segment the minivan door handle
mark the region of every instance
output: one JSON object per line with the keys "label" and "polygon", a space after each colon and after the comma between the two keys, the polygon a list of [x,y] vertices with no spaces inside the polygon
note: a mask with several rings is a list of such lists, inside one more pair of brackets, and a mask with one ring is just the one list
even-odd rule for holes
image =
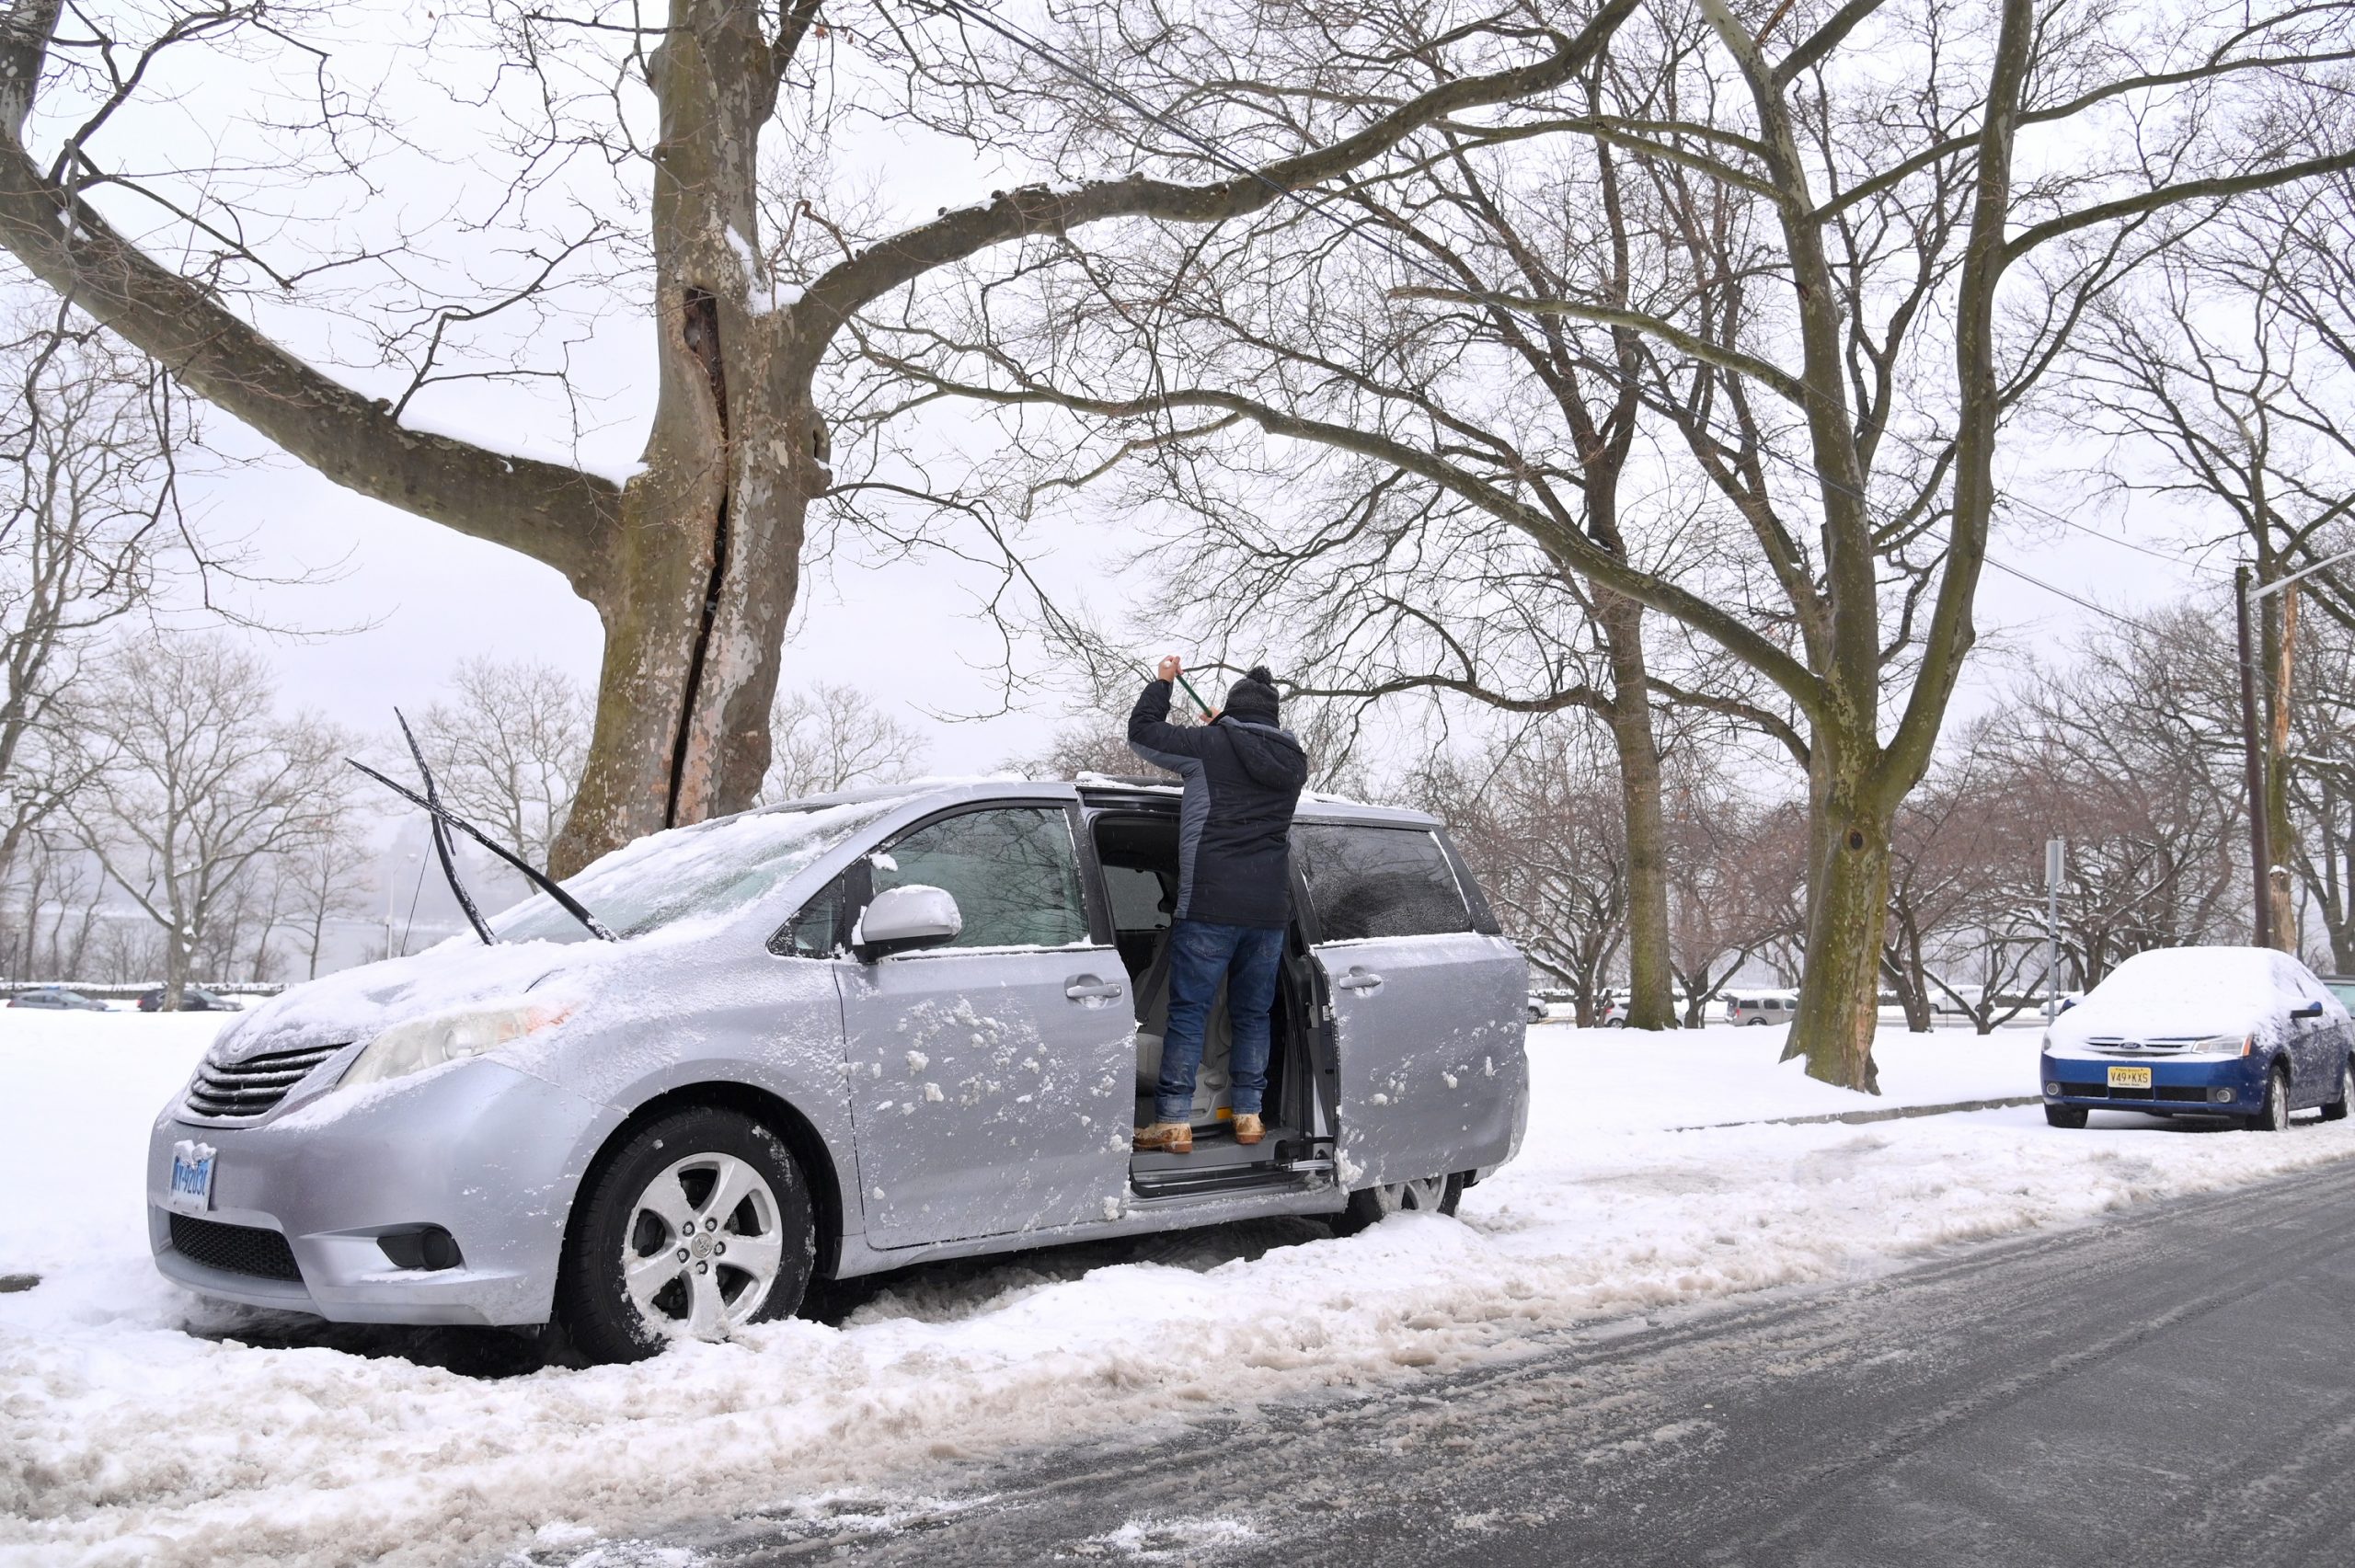
{"label": "minivan door handle", "polygon": [[1085,974],[1067,979],[1064,993],[1068,999],[1078,1001],[1116,998],[1123,994],[1123,986],[1117,982],[1103,982],[1094,974]]}
{"label": "minivan door handle", "polygon": [[1348,990],[1370,990],[1379,987],[1383,982],[1382,977],[1359,967],[1352,967],[1348,972],[1334,982],[1337,989]]}

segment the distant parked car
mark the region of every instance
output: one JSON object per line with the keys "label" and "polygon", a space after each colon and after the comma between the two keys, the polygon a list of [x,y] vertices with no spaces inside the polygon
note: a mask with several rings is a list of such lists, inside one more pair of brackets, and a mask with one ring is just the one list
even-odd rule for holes
{"label": "distant parked car", "polygon": [[[207,1011],[236,1012],[243,1011],[242,1004],[200,987],[189,986],[183,989],[181,1011],[203,1012]],[[162,987],[144,991],[137,1000],[138,1010],[144,1013],[154,1013],[161,1010],[165,994]]]}
{"label": "distant parked car", "polygon": [[1529,992],[1526,998],[1526,1016],[1529,1023],[1545,1022],[1550,1016],[1550,1010],[1546,1001],[1534,992]]}
{"label": "distant parked car", "polygon": [[104,1003],[62,987],[45,986],[22,991],[11,998],[7,1006],[34,1009],[86,1011],[108,1011]]}
{"label": "distant parked car", "polygon": [[2040,1065],[2047,1119],[2055,1127],[2084,1128],[2091,1108],[2126,1109],[2150,1115],[2227,1116],[2256,1130],[2280,1130],[2295,1109],[2318,1106],[2326,1121],[2346,1118],[2355,1092],[2355,1024],[2343,1002],[2294,957],[2265,947],[2200,947],[2149,950],[2128,958],[2047,1030]]}
{"label": "distant parked car", "polygon": [[1787,1024],[1795,1014],[1797,1000],[1776,995],[1728,998],[1727,1015],[1729,1023],[1739,1025]]}

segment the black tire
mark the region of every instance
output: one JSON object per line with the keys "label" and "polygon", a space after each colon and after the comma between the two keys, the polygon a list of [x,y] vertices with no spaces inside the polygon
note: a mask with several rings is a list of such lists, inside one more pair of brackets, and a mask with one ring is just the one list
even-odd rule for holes
{"label": "black tire", "polygon": [[[666,1115],[637,1130],[603,1162],[577,1198],[557,1278],[556,1311],[576,1351],[592,1362],[626,1362],[650,1357],[678,1337],[724,1337],[727,1326],[781,1319],[798,1309],[814,1271],[818,1240],[809,1185],[789,1151],[769,1129],[735,1112],[699,1105]],[[778,1258],[764,1296],[747,1307],[741,1292],[758,1287],[758,1276],[712,1256],[695,1263],[727,1314],[717,1333],[696,1333],[692,1319],[696,1284],[684,1271],[655,1298],[656,1322],[634,1298],[625,1276],[625,1252],[650,1262],[688,1236],[665,1232],[666,1221],[646,1202],[673,1175],[690,1207],[708,1200],[695,1196],[695,1182],[707,1178],[695,1162],[706,1156],[720,1169],[732,1157],[765,1183],[766,1204],[758,1190],[749,1192],[723,1215],[709,1215],[708,1237],[723,1255],[729,1240],[776,1237]]]}
{"label": "black tire", "polygon": [[1392,1214],[1403,1211],[1433,1211],[1451,1216],[1456,1212],[1464,1185],[1463,1176],[1459,1173],[1439,1178],[1375,1186],[1350,1193],[1346,1210],[1331,1221],[1337,1236],[1355,1235]]}
{"label": "black tire", "polygon": [[2048,1125],[2056,1128],[2083,1129],[2087,1126],[2088,1112],[2085,1107],[2048,1104],[2043,1108]]}
{"label": "black tire", "polygon": [[2325,1121],[2335,1121],[2346,1119],[2349,1114],[2350,1101],[2355,1101],[2355,1057],[2342,1062],[2338,1098],[2321,1106],[2321,1118]]}
{"label": "black tire", "polygon": [[2244,1124],[2247,1130],[2271,1132],[2286,1131],[2290,1119],[2289,1073],[2278,1065],[2269,1076],[2266,1096],[2259,1112],[2246,1118]]}

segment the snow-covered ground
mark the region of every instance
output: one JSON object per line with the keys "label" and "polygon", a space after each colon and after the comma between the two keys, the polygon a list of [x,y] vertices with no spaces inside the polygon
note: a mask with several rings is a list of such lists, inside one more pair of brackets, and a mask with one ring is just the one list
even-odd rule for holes
{"label": "snow-covered ground", "polygon": [[[885,1528],[934,1505],[889,1490],[896,1467],[1170,1419],[1175,1412],[1386,1378],[1492,1352],[1534,1330],[1765,1287],[1849,1276],[1944,1242],[2079,1221],[2122,1204],[2355,1155],[2355,1123],[2299,1125],[2287,1136],[2200,1132],[2112,1114],[2084,1133],[2048,1129],[2035,1106],[1870,1124],[1760,1125],[1762,1119],[1875,1106],[1775,1063],[1781,1030],[1719,1028],[1662,1038],[1548,1024],[1531,1031],[1535,1104],[1521,1160],[1466,1196],[1459,1219],[1407,1214],[1345,1242],[1313,1222],[1273,1223],[919,1270],[889,1281],[836,1327],[801,1320],[756,1328],[735,1345],[684,1347],[641,1366],[482,1378],[447,1368],[442,1342],[381,1331],[335,1333],[201,1305],[164,1284],[146,1260],[140,1169],[146,1127],[217,1026],[204,1016],[28,1015],[0,1012],[0,1100],[15,1111],[0,1147],[0,1274],[40,1273],[38,1288],[0,1297],[0,1562],[165,1564],[651,1561],[594,1547],[684,1516],[748,1510],[824,1513],[839,1527]],[[2033,1093],[2036,1031],[1883,1037],[1884,1106]]]}

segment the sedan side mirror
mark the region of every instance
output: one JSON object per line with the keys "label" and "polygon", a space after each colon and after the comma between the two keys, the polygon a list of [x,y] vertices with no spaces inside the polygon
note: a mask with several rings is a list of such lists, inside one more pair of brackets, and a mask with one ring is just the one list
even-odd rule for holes
{"label": "sedan side mirror", "polygon": [[2322,1003],[2316,1001],[2308,1003],[2292,1010],[2290,1015],[2293,1020],[2304,1020],[2322,1017],[2325,1010]]}
{"label": "sedan side mirror", "polygon": [[886,889],[870,901],[854,934],[854,950],[862,961],[871,962],[894,953],[951,942],[961,932],[963,920],[953,897],[944,889],[921,884]]}

